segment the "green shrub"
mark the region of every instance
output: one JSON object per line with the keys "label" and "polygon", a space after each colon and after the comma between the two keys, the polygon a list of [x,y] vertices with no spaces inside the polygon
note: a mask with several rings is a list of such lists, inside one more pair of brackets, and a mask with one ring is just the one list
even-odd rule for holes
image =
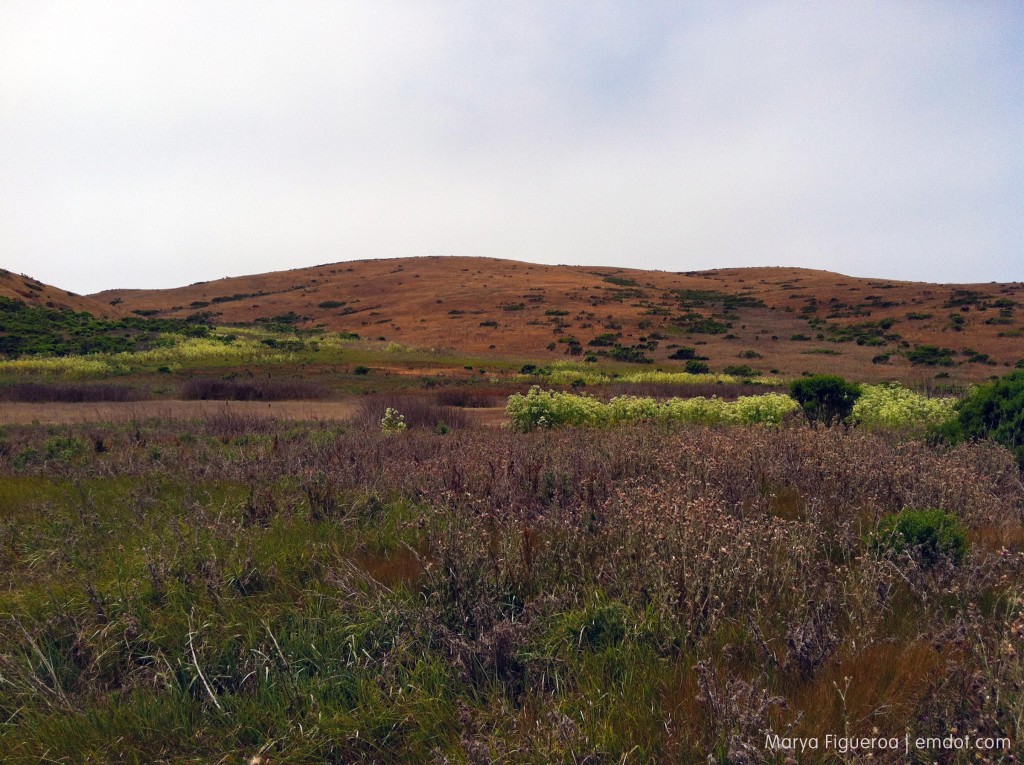
{"label": "green shrub", "polygon": [[756,377],[761,373],[757,370],[752,368],[748,365],[730,365],[723,368],[723,373],[728,375],[740,377]]}
{"label": "green shrub", "polygon": [[43,442],[43,455],[45,459],[60,462],[69,462],[84,456],[88,450],[87,444],[80,438],[73,436],[54,436]]}
{"label": "green shrub", "polygon": [[709,373],[710,369],[709,365],[705,361],[688,360],[684,367],[685,373],[696,374],[705,374]]}
{"label": "green shrub", "polygon": [[961,562],[968,548],[966,534],[956,517],[939,509],[906,510],[885,517],[876,529],[872,544],[874,551],[882,554],[909,551],[927,567],[931,567],[944,558],[949,558],[955,563]]}
{"label": "green shrub", "polygon": [[1010,449],[1016,456],[1020,465],[1024,468],[1024,371],[1011,373],[990,383],[976,387],[958,406],[957,420],[945,429],[945,433],[954,442],[973,439],[990,438]]}
{"label": "green shrub", "polygon": [[671,354],[670,354],[668,358],[674,360],[707,360],[707,357],[701,356],[696,353],[696,349],[692,347],[680,347]]}
{"label": "green shrub", "polygon": [[590,605],[584,609],[567,613],[562,618],[566,638],[579,648],[600,651],[620,645],[626,638],[632,620],[632,615],[626,606],[618,602],[609,602],[601,600]]}
{"label": "green shrub", "polygon": [[855,403],[861,394],[860,386],[849,382],[837,375],[815,375],[792,382],[791,395],[798,402],[809,421],[830,425],[838,421],[843,421],[850,417]]}
{"label": "green shrub", "polygon": [[955,361],[953,360],[954,350],[946,348],[942,348],[932,345],[917,345],[914,349],[907,352],[906,357],[913,365],[942,366],[955,366]]}

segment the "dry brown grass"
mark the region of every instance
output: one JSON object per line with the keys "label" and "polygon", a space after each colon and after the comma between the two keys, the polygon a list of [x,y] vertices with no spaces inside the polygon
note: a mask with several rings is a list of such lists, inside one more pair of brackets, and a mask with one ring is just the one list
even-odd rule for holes
{"label": "dry brown grass", "polygon": [[31,404],[25,403],[4,403],[0,408],[0,424],[8,425],[37,423],[44,424],[68,424],[94,422],[126,422],[152,419],[173,420],[193,420],[227,411],[242,414],[251,414],[278,419],[299,420],[343,420],[351,417],[355,410],[355,404],[351,401],[325,402],[307,401],[258,402],[250,401],[229,402],[213,401],[150,400],[134,402],[68,403]]}
{"label": "dry brown grass", "polygon": [[[201,401],[157,400],[130,402],[72,403],[36,403],[4,402],[0,407],[0,425],[26,425],[37,423],[46,425],[142,421],[153,419],[172,421],[194,420],[227,412],[282,420],[329,421],[347,421],[359,412],[360,398],[340,401],[277,401],[269,402],[247,401]],[[488,427],[499,427],[508,421],[504,406],[458,410],[451,417],[459,417],[460,422]]]}
{"label": "dry brown grass", "polygon": [[[1021,355],[1020,338],[997,336],[1024,324],[1024,308],[1017,308],[1010,325],[987,324],[999,311],[944,307],[953,289],[974,289],[992,297],[1024,302],[1024,284],[948,285],[853,278],[827,272],[790,268],[724,269],[683,274],[602,267],[549,266],[494,259],[426,257],[359,261],[219,280],[168,290],[112,290],[93,296],[105,303],[119,298],[128,309],[160,309],[164,316],[183,317],[198,310],[215,312],[215,322],[247,322],[292,312],[306,318],[302,326],[321,326],[423,348],[446,348],[468,353],[540,359],[564,358],[565,344],[547,351],[547,344],[572,334],[586,346],[588,340],[607,331],[618,331],[625,346],[658,332],[668,335],[650,355],[665,369],[682,369],[682,362],[668,360],[671,345],[699,345],[701,354],[710,357],[712,370],[743,362],[761,370],[776,369],[787,375],[827,372],[864,380],[897,379],[915,383],[935,376],[935,368],[915,367],[896,354],[886,366],[870,363],[875,354],[900,350],[893,344],[889,348],[790,340],[796,334],[814,335],[800,314],[814,300],[816,307],[809,315],[843,324],[896,318],[894,330],[910,343],[934,344],[959,350],[969,347],[1011,366]],[[730,340],[723,335],[678,336],[665,317],[649,314],[652,307],[681,312],[672,289],[709,290],[758,298],[765,307],[735,309]],[[999,370],[987,365],[965,363],[951,372],[955,378],[978,381]],[[634,280],[643,298],[615,292],[624,288],[604,280],[609,276]],[[839,305],[860,306],[869,314],[826,318]],[[967,323],[960,333],[951,328],[949,314],[960,314]],[[932,314],[932,318],[918,322],[905,319],[908,312]],[[806,353],[818,346],[841,352],[838,356]],[[744,350],[754,350],[763,357],[747,361],[737,358]],[[217,302],[216,298],[254,294],[246,298]],[[704,316],[723,308],[696,307]],[[495,320],[497,328],[480,325]],[[550,311],[568,311],[560,318]],[[522,304],[522,310],[504,310]]]}

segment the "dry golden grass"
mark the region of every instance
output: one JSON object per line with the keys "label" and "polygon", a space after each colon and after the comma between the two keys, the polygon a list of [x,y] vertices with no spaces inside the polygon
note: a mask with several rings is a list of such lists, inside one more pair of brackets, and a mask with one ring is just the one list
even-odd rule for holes
{"label": "dry golden grass", "polygon": [[[203,401],[159,400],[128,402],[76,403],[41,403],[3,402],[0,406],[0,425],[51,424],[64,424],[143,421],[151,419],[170,420],[192,420],[224,412],[286,420],[347,420],[357,413],[359,399],[342,401],[281,401],[269,402],[247,401]],[[486,408],[461,410],[474,425],[498,427],[508,420],[503,406]]]}
{"label": "dry golden grass", "polygon": [[45,284],[27,276],[0,269],[0,296],[21,301],[33,306],[86,311],[96,316],[106,318],[120,317],[127,314],[127,310],[121,307],[112,305],[107,301],[102,301],[74,294],[50,285]]}
{"label": "dry golden grass", "polygon": [[291,420],[340,420],[349,418],[355,411],[354,402],[289,401],[273,402],[249,402],[154,400],[137,402],[67,403],[29,404],[23,403],[4,403],[0,411],[0,423],[5,425],[38,423],[43,424],[66,424],[90,422],[121,422],[152,419],[171,420],[190,420],[225,411],[246,415],[252,415]]}
{"label": "dry golden grass", "polygon": [[[885,365],[871,364],[874,355],[899,351],[897,344],[879,347],[817,341],[804,316],[815,317],[841,325],[895,319],[892,329],[911,345],[928,344],[988,354],[999,366],[965,362],[950,373],[955,379],[980,380],[1011,365],[1022,355],[1020,337],[998,335],[1019,330],[1024,322],[1024,307],[1010,317],[1001,317],[998,308],[969,305],[967,311],[946,306],[955,290],[973,290],[992,300],[1024,301],[1023,284],[948,285],[853,278],[828,272],[793,268],[751,268],[679,273],[579,266],[551,266],[485,258],[425,257],[356,261],[257,275],[229,278],[166,290],[110,290],[91,297],[108,306],[112,301],[127,309],[157,309],[165,317],[183,317],[198,311],[213,312],[215,322],[250,322],[293,312],[303,318],[299,326],[348,331],[416,347],[553,360],[565,357],[566,345],[556,343],[562,336],[575,336],[583,344],[603,333],[620,332],[622,345],[631,345],[658,332],[667,336],[650,355],[663,368],[682,367],[682,362],[668,360],[671,345],[697,345],[700,354],[710,357],[713,370],[743,362],[761,370],[776,369],[787,375],[828,372],[865,380],[894,379],[917,382],[934,377],[936,368],[914,367],[897,354]],[[701,290],[754,298],[765,306],[731,309],[731,340],[720,334],[683,335],[659,309],[677,316],[686,310],[670,290]],[[720,304],[692,308],[705,316],[724,313]],[[962,331],[954,331],[951,314],[963,319]],[[840,355],[808,353],[822,346]],[[762,358],[741,359],[744,351],[756,351]],[[607,278],[630,281],[636,285],[609,283]],[[931,315],[928,319],[908,319],[906,314]],[[803,342],[790,339],[802,334],[813,338]],[[1010,323],[985,323],[996,318]]]}

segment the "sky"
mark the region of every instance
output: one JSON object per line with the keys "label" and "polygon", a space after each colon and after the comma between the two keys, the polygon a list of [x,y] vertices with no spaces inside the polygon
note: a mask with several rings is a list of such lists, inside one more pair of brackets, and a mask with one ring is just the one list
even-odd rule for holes
{"label": "sky", "polygon": [[852,275],[941,282],[1024,281],[1024,3],[923,1],[733,2],[493,1],[129,0],[125,2],[0,0],[0,266],[83,294],[116,287],[173,287],[202,280],[365,258],[441,255],[487,256],[538,262],[682,270],[767,265],[821,268]]}

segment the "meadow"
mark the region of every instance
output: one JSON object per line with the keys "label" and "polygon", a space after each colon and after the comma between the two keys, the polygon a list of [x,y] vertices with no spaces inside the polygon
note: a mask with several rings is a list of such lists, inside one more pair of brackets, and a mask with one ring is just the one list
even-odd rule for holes
{"label": "meadow", "polygon": [[[294,326],[291,320],[215,327],[201,317],[112,319],[4,304],[8,343],[33,348],[0,361],[0,421],[19,423],[0,428],[0,750],[3,762],[548,764],[709,763],[736,765],[815,763],[1014,763],[1024,720],[1024,371],[970,390],[940,373],[925,386],[758,374],[745,365],[711,373],[688,346],[680,368],[599,356],[582,360],[482,355]],[[912,751],[789,748],[778,742],[825,741],[827,736],[935,738]],[[970,738],[970,747],[943,746],[952,730]]]}
{"label": "meadow", "polygon": [[[224,411],[194,421],[7,427],[0,442],[0,747],[6,762],[263,763],[715,763],[863,762],[865,753],[772,751],[765,736],[892,735],[948,736],[950,729],[1016,746],[1024,717],[1022,574],[1024,495],[1019,465],[1010,450],[986,440],[949,446],[904,429],[878,426],[818,427],[793,414],[770,421],[625,415],[615,427],[479,428],[437,403],[438,412],[410,418],[408,427],[384,433],[370,405],[352,422],[289,422]],[[875,752],[878,762],[1013,762],[1011,749]]]}

